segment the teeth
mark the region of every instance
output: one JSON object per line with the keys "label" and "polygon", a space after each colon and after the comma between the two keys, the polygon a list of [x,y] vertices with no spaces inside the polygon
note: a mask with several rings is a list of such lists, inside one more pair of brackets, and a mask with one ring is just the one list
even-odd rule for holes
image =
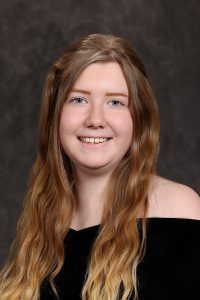
{"label": "teeth", "polygon": [[81,137],[80,140],[85,143],[89,143],[94,144],[102,143],[108,141],[109,138],[86,138],[88,137],[84,138],[86,137]]}

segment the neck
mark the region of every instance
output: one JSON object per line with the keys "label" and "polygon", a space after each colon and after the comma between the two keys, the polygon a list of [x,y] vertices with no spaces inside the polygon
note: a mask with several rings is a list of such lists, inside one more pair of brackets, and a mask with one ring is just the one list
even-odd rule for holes
{"label": "neck", "polygon": [[75,227],[79,228],[101,223],[102,212],[105,201],[106,193],[106,189],[109,178],[111,174],[103,175],[103,174],[96,176],[79,172],[76,172],[75,181],[75,185],[78,197],[77,202],[77,208],[74,214],[72,222]]}

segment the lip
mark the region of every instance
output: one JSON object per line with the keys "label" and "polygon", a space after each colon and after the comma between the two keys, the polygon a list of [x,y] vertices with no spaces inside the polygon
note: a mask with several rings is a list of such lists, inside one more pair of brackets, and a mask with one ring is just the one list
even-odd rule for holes
{"label": "lip", "polygon": [[108,138],[109,140],[113,138],[112,137],[104,136],[106,137],[102,136],[97,137],[99,136],[79,136],[77,137],[78,139],[83,138]]}
{"label": "lip", "polygon": [[105,142],[101,143],[92,143],[94,144],[90,143],[92,144],[88,143],[84,143],[80,141],[79,137],[76,139],[79,141],[82,146],[82,147],[89,148],[94,148],[95,146],[95,150],[97,148],[103,147],[109,144],[110,142],[113,138],[109,138],[109,140]]}

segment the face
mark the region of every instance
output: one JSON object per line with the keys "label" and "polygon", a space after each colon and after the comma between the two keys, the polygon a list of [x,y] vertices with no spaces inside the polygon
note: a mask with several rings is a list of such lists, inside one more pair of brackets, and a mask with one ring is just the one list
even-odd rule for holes
{"label": "face", "polygon": [[62,145],[65,152],[71,161],[73,166],[77,172],[81,170],[87,172],[108,172],[113,170],[120,162],[130,146],[133,129],[133,125],[131,115],[128,106],[129,97],[127,85],[124,76],[120,67],[117,62],[110,62],[108,63],[95,63],[88,66],[81,74],[78,78],[68,96],[64,104],[61,116],[59,132]]}

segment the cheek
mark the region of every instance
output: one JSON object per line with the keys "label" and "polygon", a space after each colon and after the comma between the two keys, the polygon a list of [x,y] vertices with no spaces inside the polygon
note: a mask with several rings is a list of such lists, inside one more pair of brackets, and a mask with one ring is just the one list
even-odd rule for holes
{"label": "cheek", "polygon": [[121,115],[120,117],[116,117],[113,122],[114,127],[117,135],[125,138],[129,140],[130,141],[132,136],[133,130],[133,123],[132,118],[130,114],[131,113],[126,113],[128,114]]}
{"label": "cheek", "polygon": [[63,114],[61,116],[59,128],[59,133],[61,137],[65,132],[67,128],[68,128],[66,122],[67,124],[66,120],[67,120]]}
{"label": "cheek", "polygon": [[73,129],[75,129],[77,122],[77,118],[75,118],[74,114],[69,112],[68,110],[63,110],[62,115],[61,113],[60,126],[60,134],[65,134],[69,133],[73,131]]}
{"label": "cheek", "polygon": [[73,120],[68,116],[69,115],[63,112],[61,115],[59,129],[59,134],[60,140],[63,146],[66,142],[67,141],[67,137],[70,133],[70,129],[72,129],[71,121]]}

